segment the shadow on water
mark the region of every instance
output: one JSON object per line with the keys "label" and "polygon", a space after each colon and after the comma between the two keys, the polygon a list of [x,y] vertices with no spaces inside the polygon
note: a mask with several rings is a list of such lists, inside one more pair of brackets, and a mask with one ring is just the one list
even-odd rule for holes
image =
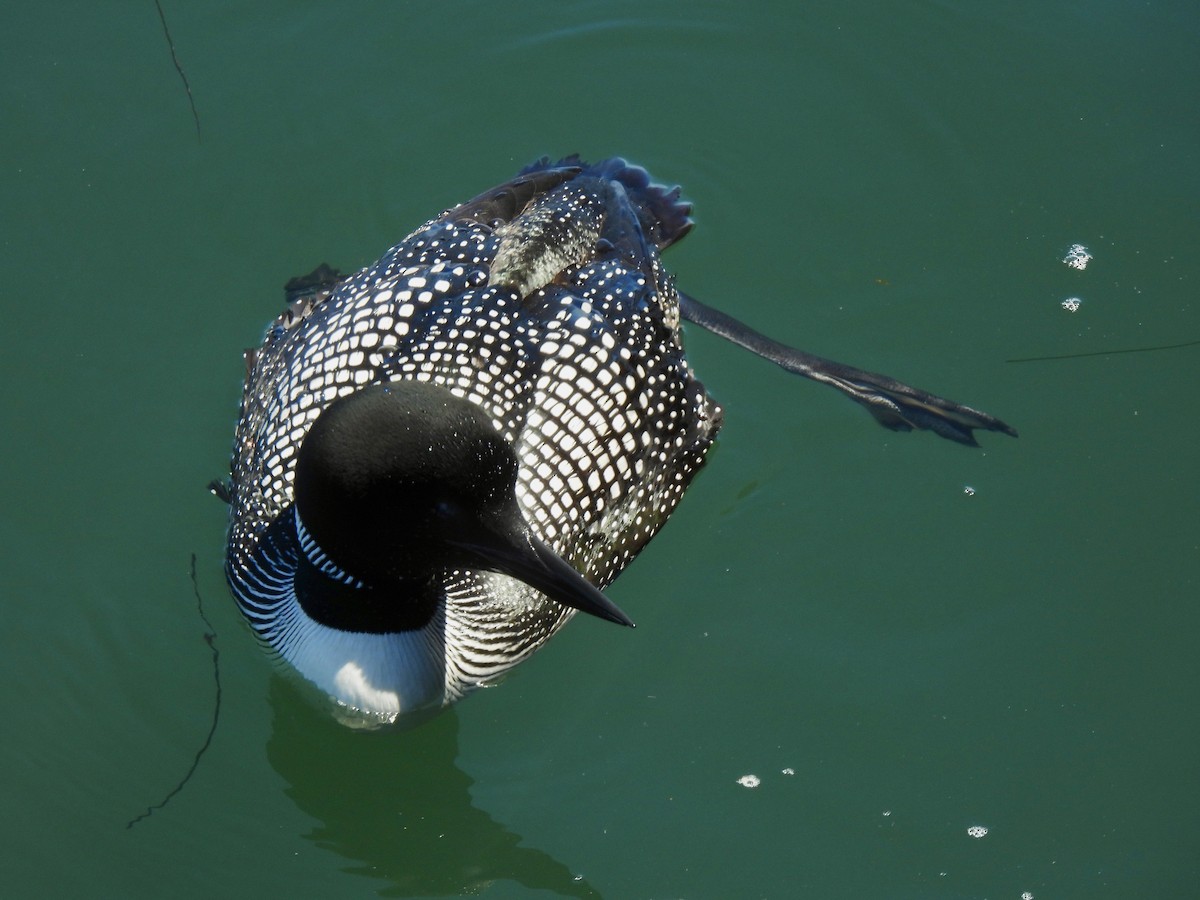
{"label": "shadow on water", "polygon": [[522,839],[472,805],[470,794],[472,780],[454,765],[458,749],[458,721],[453,709],[437,715],[417,728],[391,733],[359,733],[337,723],[324,711],[313,707],[285,677],[275,676],[269,691],[274,723],[267,750],[270,763],[289,785],[287,792],[301,810],[322,822],[307,837],[315,844],[359,863],[345,871],[390,881],[379,893],[386,896],[448,896],[479,892],[492,882],[506,880],[571,897],[600,897],[598,892],[574,876],[566,866],[537,849],[519,846]]}

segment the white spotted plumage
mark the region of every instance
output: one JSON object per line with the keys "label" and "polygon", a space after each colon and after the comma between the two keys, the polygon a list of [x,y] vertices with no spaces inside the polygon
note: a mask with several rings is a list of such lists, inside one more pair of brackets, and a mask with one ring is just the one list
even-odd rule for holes
{"label": "white spotted plumage", "polygon": [[[528,657],[574,614],[517,579],[485,570],[441,572],[442,609],[420,633],[344,634],[309,620],[288,583],[299,555],[336,570],[298,525],[270,527],[291,510],[296,454],[313,422],[330,402],[370,384],[400,380],[429,381],[483,409],[519,460],[516,499],[532,530],[592,583],[605,588],[663,525],[701,464],[722,416],[687,366],[680,339],[677,295],[658,258],[657,245],[628,224],[678,197],[655,186],[642,186],[652,202],[629,194],[613,173],[638,171],[614,161],[568,172],[500,221],[482,221],[469,203],[429,222],[323,298],[279,317],[250,361],[232,464],[232,505],[227,572],[236,599],[256,633],[285,660],[345,708],[385,722],[412,708],[450,702]],[[616,245],[603,237],[619,224]],[[353,585],[354,572],[334,574]]]}

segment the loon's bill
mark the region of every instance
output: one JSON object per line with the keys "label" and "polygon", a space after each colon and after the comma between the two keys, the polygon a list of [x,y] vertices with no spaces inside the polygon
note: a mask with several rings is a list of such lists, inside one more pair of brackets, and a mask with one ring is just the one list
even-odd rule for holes
{"label": "loon's bill", "polygon": [[620,625],[634,627],[634,622],[602,592],[584,578],[548,545],[529,530],[511,535],[496,532],[449,541],[465,552],[476,557],[481,567],[510,575],[535,588],[558,603]]}

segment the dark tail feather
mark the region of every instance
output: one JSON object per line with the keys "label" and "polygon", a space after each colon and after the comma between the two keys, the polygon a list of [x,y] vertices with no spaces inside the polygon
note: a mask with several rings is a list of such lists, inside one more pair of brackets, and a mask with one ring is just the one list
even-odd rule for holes
{"label": "dark tail feather", "polygon": [[731,316],[707,306],[680,291],[679,296],[681,313],[685,319],[775,363],[786,370],[834,387],[865,407],[880,424],[894,431],[929,430],[947,439],[971,446],[978,446],[973,429],[997,431],[1016,437],[1017,431],[999,419],[982,412],[912,387],[887,376],[862,370],[813,355],[777,342],[755,331]]}
{"label": "dark tail feather", "polygon": [[554,162],[548,157],[543,157],[523,169],[518,177],[543,177],[546,172],[570,171],[572,177],[577,174],[618,182],[623,186],[632,201],[645,237],[659,249],[663,250],[682,239],[694,225],[691,214],[693,208],[691,203],[681,199],[681,187],[654,183],[646,169],[629,163],[624,158],[614,157],[591,164],[581,160],[577,153]]}

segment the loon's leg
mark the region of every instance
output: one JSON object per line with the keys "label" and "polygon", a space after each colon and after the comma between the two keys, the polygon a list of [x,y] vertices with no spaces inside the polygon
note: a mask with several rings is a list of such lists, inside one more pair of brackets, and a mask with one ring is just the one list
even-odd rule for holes
{"label": "loon's leg", "polygon": [[978,446],[972,429],[998,431],[1016,437],[1016,430],[993,416],[899,382],[887,376],[866,371],[822,358],[788,346],[767,337],[734,318],[679,291],[680,310],[683,318],[777,364],[786,370],[834,387],[865,407],[881,425],[895,431],[926,429],[948,439],[972,446]]}

